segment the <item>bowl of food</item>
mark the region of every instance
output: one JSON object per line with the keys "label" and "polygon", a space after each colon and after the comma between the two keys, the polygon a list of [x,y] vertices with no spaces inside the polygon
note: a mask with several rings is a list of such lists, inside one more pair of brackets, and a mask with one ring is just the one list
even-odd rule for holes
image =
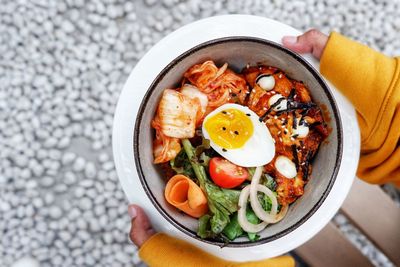
{"label": "bowl of food", "polygon": [[233,36],[211,40],[197,45],[172,60],[153,80],[140,104],[134,126],[132,148],[138,177],[146,195],[159,214],[185,236],[205,243],[222,247],[250,247],[271,242],[287,235],[305,223],[321,206],[331,191],[340,167],[343,150],[343,129],[337,105],[331,91],[317,71],[303,58],[272,41],[248,36]]}

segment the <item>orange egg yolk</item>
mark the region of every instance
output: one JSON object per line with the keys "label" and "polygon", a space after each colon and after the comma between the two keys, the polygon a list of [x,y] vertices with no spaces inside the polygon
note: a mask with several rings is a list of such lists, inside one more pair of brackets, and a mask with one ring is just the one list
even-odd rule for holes
{"label": "orange egg yolk", "polygon": [[223,148],[228,149],[234,149],[242,147],[249,139],[253,133],[253,125],[251,119],[243,112],[239,110],[235,109],[227,109],[222,111],[207,119],[204,126],[209,135],[211,140],[217,145]]}

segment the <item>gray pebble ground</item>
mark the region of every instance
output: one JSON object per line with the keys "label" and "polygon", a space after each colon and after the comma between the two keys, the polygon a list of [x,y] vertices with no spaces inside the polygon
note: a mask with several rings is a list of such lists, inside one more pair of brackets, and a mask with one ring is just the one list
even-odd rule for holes
{"label": "gray pebble ground", "polygon": [[[111,133],[114,109],[120,92],[127,77],[137,62],[150,47],[168,33],[189,22],[216,14],[241,13],[259,15],[279,20],[303,30],[315,27],[327,32],[334,29],[374,47],[390,55],[400,55],[400,4],[399,0],[373,1],[364,0],[296,1],[272,1],[250,0],[246,1],[178,0],[137,0],[0,0],[0,250],[0,266],[67,266],[131,266],[140,262],[135,248],[128,240],[129,219],[127,215],[127,202],[119,185],[111,154]],[[390,266],[389,262],[372,248],[348,223],[344,217],[339,215],[334,220],[362,250],[366,254],[373,258],[376,265]]]}

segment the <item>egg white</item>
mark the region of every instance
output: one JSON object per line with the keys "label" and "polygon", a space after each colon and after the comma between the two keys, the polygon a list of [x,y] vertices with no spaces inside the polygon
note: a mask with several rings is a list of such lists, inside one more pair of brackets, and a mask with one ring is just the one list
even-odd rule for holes
{"label": "egg white", "polygon": [[[229,103],[231,104],[224,104],[207,115],[203,121],[202,130],[203,136],[210,141],[210,145],[215,151],[234,164],[244,167],[255,167],[267,164],[274,158],[275,152],[275,146],[274,141],[265,123],[259,121],[259,116],[251,110],[248,107]],[[204,126],[208,119],[212,117],[218,113],[230,109],[234,109],[239,110],[246,114],[251,114],[248,117],[251,121],[253,125],[253,134],[242,147],[234,149],[227,149],[224,152],[222,147],[214,143]]]}

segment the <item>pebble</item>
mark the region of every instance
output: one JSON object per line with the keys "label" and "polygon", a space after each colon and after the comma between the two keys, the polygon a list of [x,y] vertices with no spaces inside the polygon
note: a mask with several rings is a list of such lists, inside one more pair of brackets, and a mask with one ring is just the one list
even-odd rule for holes
{"label": "pebble", "polygon": [[87,229],[88,223],[87,221],[82,218],[78,218],[76,221],[76,226],[77,224],[78,229]]}
{"label": "pebble", "polygon": [[148,6],[152,6],[157,3],[157,0],[145,0],[145,2]]}
{"label": "pebble", "polygon": [[65,165],[72,163],[75,159],[76,158],[76,154],[72,152],[67,152],[63,154],[62,159],[62,164]]}
{"label": "pebble", "polygon": [[44,200],[43,202],[42,198],[37,198],[33,199],[32,203],[35,208],[39,209],[43,207],[44,205]]}
{"label": "pebble", "polygon": [[111,244],[113,241],[113,237],[111,233],[106,232],[106,233],[103,234],[103,239],[106,244]]}
{"label": "pebble", "polygon": [[2,212],[6,212],[10,210],[11,210],[11,206],[10,203],[3,201],[1,201],[0,204],[0,209]]}
{"label": "pebble", "polygon": [[347,223],[348,223],[348,221],[344,215],[339,213],[335,215],[334,220],[338,225],[343,225]]}
{"label": "pebble", "polygon": [[113,182],[109,181],[105,181],[104,184],[104,189],[107,191],[113,192],[116,188],[116,184]]}
{"label": "pebble", "polygon": [[85,193],[87,197],[88,196],[90,199],[94,199],[97,195],[98,193],[95,188],[91,188],[87,189]]}
{"label": "pebble", "polygon": [[74,31],[75,30],[75,26],[69,21],[64,21],[61,26],[63,30],[67,33],[70,33]]}
{"label": "pebble", "polygon": [[114,163],[112,161],[108,161],[102,164],[102,168],[106,171],[109,171],[114,169]]}
{"label": "pebble", "polygon": [[54,191],[59,194],[64,193],[68,190],[68,186],[65,184],[58,184],[54,187]]}
{"label": "pebble", "polygon": [[85,188],[89,188],[93,187],[94,183],[94,181],[93,180],[85,179],[84,181],[83,179],[80,183],[81,186]]}
{"label": "pebble", "polygon": [[64,173],[64,177],[63,182],[67,185],[72,185],[76,183],[77,182],[77,178],[74,172],[68,171]]}
{"label": "pebble", "polygon": [[90,179],[94,178],[96,176],[96,172],[97,172],[95,164],[92,162],[87,162],[84,171],[86,177]]}
{"label": "pebble", "polygon": [[82,246],[82,242],[79,238],[75,237],[69,242],[69,247],[72,248],[80,248]]}
{"label": "pebble", "polygon": [[59,235],[60,239],[64,242],[67,242],[71,240],[72,236],[72,234],[70,232],[66,231],[60,231],[58,235]]}
{"label": "pebble", "polygon": [[108,161],[109,159],[109,154],[105,152],[101,152],[103,153],[100,153],[98,157],[98,161],[101,163],[104,163]]}
{"label": "pebble", "polygon": [[103,146],[103,144],[99,141],[94,141],[92,144],[92,149],[96,151],[100,150]]}
{"label": "pebble", "polygon": [[62,216],[63,212],[60,207],[56,206],[52,206],[51,208],[50,206],[49,212],[49,216],[53,219],[58,219]]}
{"label": "pebble", "polygon": [[35,211],[32,205],[29,205],[25,207],[25,216],[29,218],[32,217],[35,213]]}
{"label": "pebble", "polygon": [[67,214],[67,217],[72,221],[73,221],[81,216],[81,211],[76,207],[72,208]]}
{"label": "pebble", "polygon": [[48,176],[43,177],[40,181],[40,184],[44,187],[49,187],[53,185],[54,185],[55,182],[53,178]]}
{"label": "pebble", "polygon": [[18,260],[11,265],[11,267],[40,267],[40,265],[38,261],[34,258],[30,257],[25,257]]}
{"label": "pebble", "polygon": [[90,198],[84,197],[79,200],[79,207],[83,210],[88,210],[92,208],[93,204],[92,200]]}
{"label": "pebble", "polygon": [[30,169],[24,169],[20,172],[20,176],[21,178],[26,180],[30,178],[31,177],[31,173]]}
{"label": "pebble", "polygon": [[44,147],[49,148],[55,147],[57,143],[57,139],[53,137],[49,137],[46,141],[45,140]]}
{"label": "pebble", "polygon": [[53,194],[51,193],[46,193],[44,196],[44,200],[46,204],[52,204],[54,202],[55,198]]}
{"label": "pebble", "polygon": [[73,166],[72,167],[73,171],[78,172],[80,172],[84,170],[85,168],[86,160],[82,157],[78,157],[74,162]]}
{"label": "pebble", "polygon": [[85,193],[85,189],[81,187],[77,187],[74,192],[75,197],[77,198],[81,198]]}
{"label": "pebble", "polygon": [[36,177],[40,177],[44,172],[44,170],[43,166],[42,166],[37,163],[34,163],[36,164],[31,167],[33,173]]}
{"label": "pebble", "polygon": [[67,136],[65,136],[61,138],[58,144],[58,148],[62,149],[67,148],[70,144],[71,141],[69,137]]}
{"label": "pebble", "polygon": [[96,205],[94,209],[94,212],[96,216],[99,216],[104,214],[106,210],[104,206],[102,205]]}
{"label": "pebble", "polygon": [[108,175],[106,171],[102,170],[99,170],[98,174],[97,175],[97,179],[101,181],[104,181],[108,179]]}

